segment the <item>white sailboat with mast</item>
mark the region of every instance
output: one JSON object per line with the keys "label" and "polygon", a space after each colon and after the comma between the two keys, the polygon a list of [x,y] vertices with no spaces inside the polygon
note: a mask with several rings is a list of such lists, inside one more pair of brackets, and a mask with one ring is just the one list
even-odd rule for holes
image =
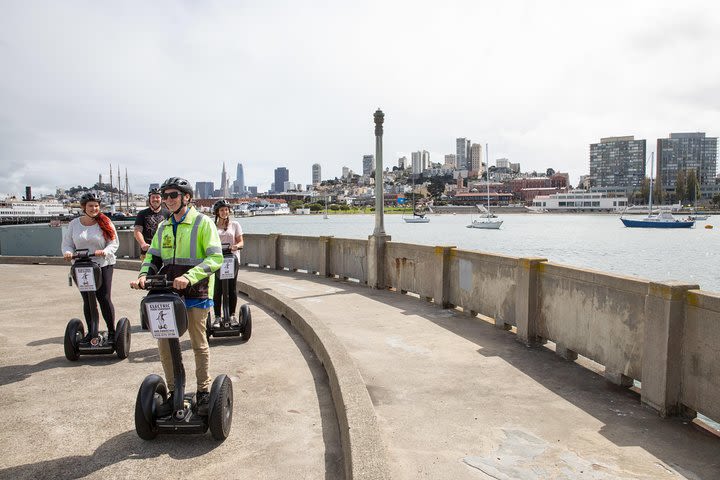
{"label": "white sailboat with mast", "polygon": [[487,166],[486,175],[487,197],[487,203],[486,212],[480,215],[479,219],[471,221],[471,224],[467,225],[467,228],[490,229],[500,229],[503,221],[491,212],[490,207],[490,191],[489,187],[490,181],[489,172],[488,149],[488,144],[486,143],[485,155],[486,159],[486,168]]}

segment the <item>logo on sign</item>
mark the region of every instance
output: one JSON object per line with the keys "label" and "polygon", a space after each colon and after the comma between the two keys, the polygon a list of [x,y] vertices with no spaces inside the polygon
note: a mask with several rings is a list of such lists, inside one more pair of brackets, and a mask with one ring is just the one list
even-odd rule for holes
{"label": "logo on sign", "polygon": [[179,338],[178,334],[173,302],[154,302],[145,304],[151,333],[154,338]]}
{"label": "logo on sign", "polygon": [[234,257],[230,258],[226,258],[224,259],[220,269],[220,280],[229,279],[234,279],[235,270],[235,258]]}
{"label": "logo on sign", "polygon": [[96,289],[94,274],[92,267],[79,267],[75,269],[76,276],[76,280],[78,287],[80,291],[95,291]]}

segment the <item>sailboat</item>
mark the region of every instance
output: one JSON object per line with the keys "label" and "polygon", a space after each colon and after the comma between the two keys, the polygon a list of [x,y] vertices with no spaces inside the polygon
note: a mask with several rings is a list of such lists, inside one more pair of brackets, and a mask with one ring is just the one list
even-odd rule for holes
{"label": "sailboat", "polygon": [[[489,169],[486,172],[487,198],[487,205],[485,213],[481,213],[479,220],[472,220],[471,224],[467,225],[467,228],[492,229],[499,229],[504,222],[490,211],[490,194],[489,183],[490,185]],[[486,143],[485,155],[486,157],[486,164],[489,168],[488,156],[488,144]]]}
{"label": "sailboat", "polygon": [[661,211],[657,214],[652,214],[653,200],[654,151],[651,154],[651,168],[650,183],[649,204],[648,215],[640,220],[620,218],[622,222],[626,227],[637,228],[690,228],[694,226],[695,221],[690,219],[684,220],[679,220],[674,217],[670,211]]}
{"label": "sailboat", "polygon": [[415,185],[414,178],[414,173],[411,173],[412,179],[412,205],[413,213],[412,217],[407,217],[403,216],[403,220],[407,223],[430,223],[430,218],[426,217],[425,214],[418,213],[416,209],[414,189]]}
{"label": "sailboat", "polygon": [[329,219],[328,212],[328,198],[326,195],[325,200],[325,208],[324,219]]}

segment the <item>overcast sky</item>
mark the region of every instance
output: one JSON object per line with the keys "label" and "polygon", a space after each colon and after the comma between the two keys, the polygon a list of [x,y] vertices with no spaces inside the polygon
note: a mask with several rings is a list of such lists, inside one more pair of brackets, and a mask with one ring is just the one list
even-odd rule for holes
{"label": "overcast sky", "polygon": [[101,172],[106,181],[110,164],[128,172],[132,192],[145,192],[148,184],[174,175],[219,184],[223,161],[234,180],[236,163],[244,164],[246,184],[268,190],[276,167],[288,166],[291,181],[310,184],[312,163],[321,164],[323,179],[340,176],[343,165],[362,172],[362,155],[374,153],[373,112],[379,107],[385,112],[384,165],[396,166],[398,157],[423,149],[431,152],[431,161],[443,162],[445,153],[454,153],[457,136],[489,144],[490,161],[506,156],[526,171],[552,169],[570,173],[572,184],[588,171],[589,144],[607,136],[631,135],[648,141],[648,155],[658,138],[673,132],[704,131],[709,136],[720,135],[720,4],[716,1],[420,1],[180,1],[68,1],[0,0],[0,193],[20,193],[31,184],[35,194],[51,192],[57,187],[94,184]]}

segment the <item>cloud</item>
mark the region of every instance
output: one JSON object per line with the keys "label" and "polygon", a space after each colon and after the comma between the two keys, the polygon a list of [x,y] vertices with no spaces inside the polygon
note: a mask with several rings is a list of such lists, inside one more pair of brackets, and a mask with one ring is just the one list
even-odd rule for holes
{"label": "cloud", "polygon": [[431,2],[427,1],[303,2],[270,1],[261,3],[165,2],[3,2],[0,14],[0,63],[4,68],[0,81],[0,167],[13,173],[0,178],[0,192],[19,192],[29,181],[36,189],[92,183],[112,165],[128,171],[134,192],[169,175],[183,175],[192,181],[219,181],[223,161],[232,173],[237,162],[244,164],[246,184],[268,189],[276,166],[289,167],[291,182],[310,183],[312,163],[320,163],[325,177],[339,176],[343,165],[360,172],[362,155],[374,152],[372,113],[379,106],[386,112],[385,163],[392,166],[398,161],[389,152],[431,151],[441,163],[445,153],[454,153],[456,136],[491,145],[491,155],[520,162],[524,169],[570,171],[573,182],[588,169],[588,145],[606,136],[632,134],[653,144],[656,138],[678,130],[699,130],[717,137],[719,65],[711,60],[718,39],[719,8],[708,2],[609,2],[596,6],[564,1],[488,3],[467,1]]}

